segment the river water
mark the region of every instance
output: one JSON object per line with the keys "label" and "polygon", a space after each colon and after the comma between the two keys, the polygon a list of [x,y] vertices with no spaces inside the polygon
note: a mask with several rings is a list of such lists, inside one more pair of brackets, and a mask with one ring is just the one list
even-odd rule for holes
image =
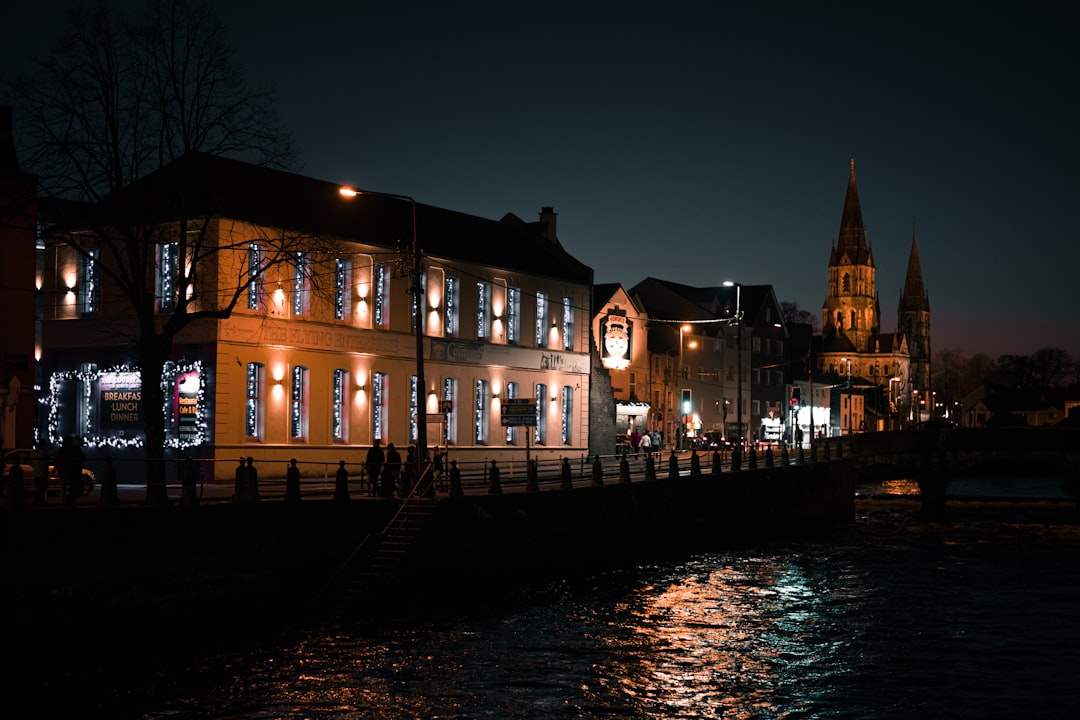
{"label": "river water", "polygon": [[1069,718],[1080,716],[1080,532],[1074,503],[1064,501],[1061,481],[1031,482],[1018,491],[999,479],[958,485],[964,495],[996,498],[949,502],[945,521],[923,521],[909,483],[860,488],[855,524],[820,537],[713,552],[466,601],[466,607],[346,625],[285,628],[267,637],[173,656],[169,651],[56,674],[0,713],[5,717],[546,719],[551,718]]}

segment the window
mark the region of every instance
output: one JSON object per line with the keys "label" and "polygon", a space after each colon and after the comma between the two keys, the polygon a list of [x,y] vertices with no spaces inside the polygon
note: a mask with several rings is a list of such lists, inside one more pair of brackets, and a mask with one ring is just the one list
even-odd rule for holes
{"label": "window", "polygon": [[292,314],[297,317],[307,316],[310,306],[310,259],[307,253],[301,252],[295,252],[293,262]]}
{"label": "window", "polygon": [[547,329],[548,323],[548,315],[547,298],[545,293],[539,292],[536,297],[536,343],[537,347],[547,347],[547,343],[548,333]]}
{"label": "window", "polygon": [[544,383],[535,385],[536,397],[536,425],[534,429],[534,442],[539,445],[546,444],[546,424],[544,421],[546,413],[547,395],[547,387]]}
{"label": "window", "polygon": [[261,271],[261,256],[262,250],[261,246],[255,243],[249,243],[248,250],[247,271],[248,275],[247,290],[247,309],[252,310],[259,310],[263,302],[263,283]]}
{"label": "window", "polygon": [[851,329],[856,329],[857,325],[856,319],[857,317],[856,313],[853,309],[850,313],[850,325]]}
{"label": "window", "polygon": [[835,323],[838,329],[842,329],[843,325],[842,324],[842,312],[837,310],[836,317],[836,321]]}
{"label": "window", "polygon": [[100,250],[96,249],[87,249],[80,259],[80,270],[78,280],[78,312],[85,315],[97,313],[98,293],[96,268]]}
{"label": "window", "polygon": [[420,391],[417,380],[417,376],[411,374],[410,379],[410,385],[409,404],[410,408],[409,417],[409,426],[410,430],[409,437],[410,441],[414,442],[418,440],[418,406]]}
{"label": "window", "polygon": [[563,297],[563,346],[565,350],[570,351],[574,350],[574,342],[575,322],[573,298],[569,297]]}
{"label": "window", "polygon": [[637,399],[637,379],[636,372],[632,371],[628,371],[629,394],[629,398],[633,401]]}
{"label": "window", "polygon": [[338,320],[347,319],[351,313],[351,279],[352,271],[351,260],[336,258],[335,263],[334,288],[334,318]]}
{"label": "window", "polygon": [[177,291],[178,257],[179,245],[175,242],[158,244],[158,259],[156,285],[158,306],[159,310],[170,310],[176,308]]}
{"label": "window", "polygon": [[752,415],[756,417],[760,415],[760,400],[756,399],[752,401]]}
{"label": "window", "polygon": [[[516,382],[506,382],[506,399],[515,399],[519,397],[519,384]],[[506,440],[507,444],[513,444],[516,442],[517,434],[517,427],[513,426],[506,426]]]}
{"label": "window", "polygon": [[306,440],[308,431],[308,416],[306,399],[308,394],[308,367],[294,366],[292,370],[291,383],[290,428],[290,440]]}
{"label": "window", "polygon": [[415,332],[417,327],[418,308],[418,304],[422,299],[426,299],[426,287],[427,277],[426,273],[422,272],[419,277],[419,285],[418,290],[415,280],[417,274],[413,273],[409,276],[413,279],[412,285],[414,290],[410,292],[411,299],[410,310],[410,329]]}
{"label": "window", "polygon": [[784,340],[777,340],[775,344],[776,348],[776,353],[779,357],[784,355]]}
{"label": "window", "polygon": [[374,303],[374,325],[385,330],[389,325],[389,310],[391,267],[385,264],[376,264],[373,269]]}
{"label": "window", "polygon": [[561,443],[568,446],[572,441],[573,397],[573,387],[569,386],[563,386],[562,390],[561,407]]}
{"label": "window", "polygon": [[507,339],[508,343],[517,344],[521,342],[520,313],[520,299],[521,293],[520,289],[513,287],[507,287]]}
{"label": "window", "polygon": [[752,338],[752,352],[757,353],[761,352],[761,338],[757,336]]}
{"label": "window", "polygon": [[477,284],[477,340],[489,339],[491,332],[491,284],[480,280]]}
{"label": "window", "polygon": [[845,273],[842,277],[842,292],[846,294],[851,292],[851,282],[849,274]]}
{"label": "window", "polygon": [[446,419],[445,440],[448,445],[457,443],[456,421],[458,404],[456,403],[457,397],[458,386],[456,378],[448,378],[444,379],[443,399],[451,403],[451,412],[446,414]]}
{"label": "window", "polygon": [[387,439],[387,403],[388,379],[385,373],[375,372],[372,376],[372,438],[382,440]]}
{"label": "window", "polygon": [[477,445],[486,445],[489,441],[489,384],[487,380],[476,380],[475,387],[475,414],[474,418],[475,434],[474,440]]}
{"label": "window", "polygon": [[349,383],[349,372],[344,369],[334,369],[333,374],[332,401],[332,437],[335,442],[348,442],[348,407],[347,403]]}
{"label": "window", "polygon": [[263,365],[259,363],[248,363],[246,367],[246,398],[245,431],[246,438],[250,441],[262,441],[263,423],[265,371]]}
{"label": "window", "polygon": [[445,280],[444,303],[445,307],[444,330],[445,337],[457,337],[459,330],[459,287],[460,283],[458,278],[448,277]]}

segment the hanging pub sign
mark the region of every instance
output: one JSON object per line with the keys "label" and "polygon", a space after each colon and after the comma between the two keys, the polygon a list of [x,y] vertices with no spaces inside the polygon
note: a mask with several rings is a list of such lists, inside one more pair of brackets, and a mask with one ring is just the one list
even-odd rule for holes
{"label": "hanging pub sign", "polygon": [[143,425],[143,407],[141,395],[141,380],[138,372],[116,371],[101,373],[97,379],[99,406],[99,424],[102,429],[113,429],[137,427]]}
{"label": "hanging pub sign", "polygon": [[630,364],[631,358],[632,324],[624,315],[608,314],[601,322],[601,335],[603,342],[601,353],[602,364],[609,369],[624,369]]}

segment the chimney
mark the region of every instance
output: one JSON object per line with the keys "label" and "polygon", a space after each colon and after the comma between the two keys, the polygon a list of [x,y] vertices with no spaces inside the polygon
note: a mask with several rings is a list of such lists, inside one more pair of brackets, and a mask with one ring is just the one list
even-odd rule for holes
{"label": "chimney", "polygon": [[556,224],[556,214],[552,206],[543,206],[540,212],[540,221],[543,228],[543,235],[550,243],[557,243]]}
{"label": "chimney", "polygon": [[0,105],[0,175],[17,175],[19,171],[14,143],[12,106]]}

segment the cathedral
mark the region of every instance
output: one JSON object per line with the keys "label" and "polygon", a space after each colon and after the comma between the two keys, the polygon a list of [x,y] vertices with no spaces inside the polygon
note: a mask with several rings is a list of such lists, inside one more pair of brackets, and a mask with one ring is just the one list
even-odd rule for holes
{"label": "cathedral", "polygon": [[852,159],[838,239],[832,247],[828,267],[828,292],[822,311],[822,337],[816,363],[818,370],[839,375],[849,387],[878,388],[887,395],[891,413],[910,420],[918,420],[925,411],[931,385],[930,307],[923,281],[916,239],[913,232],[905,282],[899,298],[896,331],[887,333],[880,332],[880,309],[873,252],[863,223],[854,166]]}

